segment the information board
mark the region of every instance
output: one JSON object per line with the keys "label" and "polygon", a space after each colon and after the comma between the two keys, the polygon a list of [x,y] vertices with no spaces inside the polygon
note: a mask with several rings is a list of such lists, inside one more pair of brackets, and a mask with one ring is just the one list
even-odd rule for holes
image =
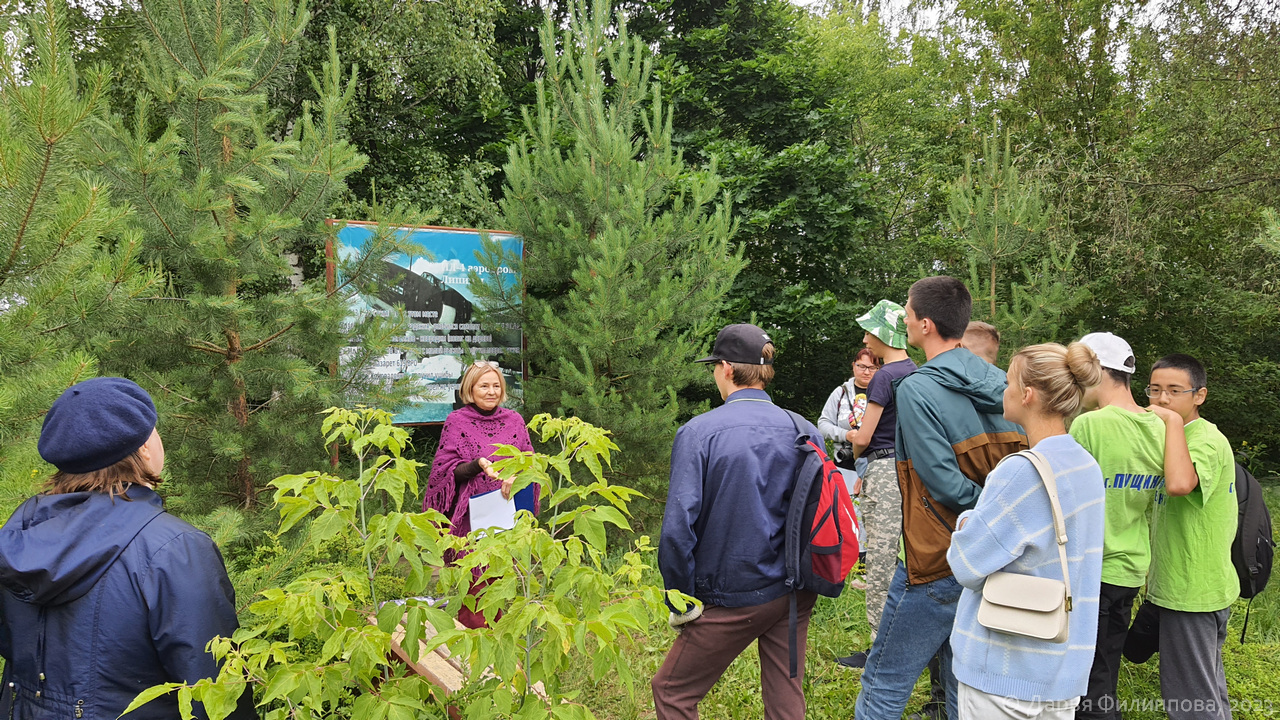
{"label": "information board", "polygon": [[[448,413],[460,405],[457,393],[464,366],[463,352],[477,359],[498,361],[506,378],[509,395],[519,395],[522,372],[518,360],[522,342],[522,330],[516,323],[482,329],[477,320],[482,305],[469,286],[469,271],[475,271],[487,283],[493,276],[478,265],[477,252],[481,250],[481,230],[440,227],[408,227],[395,230],[426,251],[421,257],[393,253],[374,270],[379,279],[377,295],[356,294],[349,303],[352,322],[367,314],[389,317],[402,307],[409,321],[405,334],[394,339],[398,347],[375,362],[369,372],[386,380],[414,377],[422,389],[411,405],[395,415],[396,424],[443,422]],[[359,255],[374,236],[376,224],[350,221],[337,233],[336,255],[345,261]],[[522,238],[498,231],[483,231],[490,239],[503,245],[504,257],[521,257]],[[498,273],[503,284],[519,284],[518,268],[502,267]],[[351,359],[357,350],[353,345],[344,352],[343,360]]]}

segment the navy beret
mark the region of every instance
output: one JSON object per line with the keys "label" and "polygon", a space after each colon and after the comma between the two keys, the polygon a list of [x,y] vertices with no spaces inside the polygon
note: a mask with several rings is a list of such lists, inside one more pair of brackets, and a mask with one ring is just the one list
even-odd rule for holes
{"label": "navy beret", "polygon": [[70,473],[85,473],[108,467],[126,458],[146,443],[156,425],[157,413],[149,394],[134,382],[119,377],[101,377],[84,381],[69,388],[54,402],[45,417],[38,445],[38,451],[42,458],[62,471]]}

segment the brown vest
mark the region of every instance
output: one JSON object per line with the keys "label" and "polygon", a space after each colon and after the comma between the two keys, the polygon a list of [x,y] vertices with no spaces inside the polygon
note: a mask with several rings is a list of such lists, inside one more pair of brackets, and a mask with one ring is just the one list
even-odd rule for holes
{"label": "brown vest", "polygon": [[[921,584],[953,575],[946,558],[958,514],[933,498],[929,493],[910,460],[898,459],[896,463],[897,474],[903,500],[903,533],[908,584]],[[986,476],[1005,456],[1028,448],[1026,437],[1019,432],[1007,431],[996,433],[983,433],[952,445],[960,472],[980,486],[984,485]]]}

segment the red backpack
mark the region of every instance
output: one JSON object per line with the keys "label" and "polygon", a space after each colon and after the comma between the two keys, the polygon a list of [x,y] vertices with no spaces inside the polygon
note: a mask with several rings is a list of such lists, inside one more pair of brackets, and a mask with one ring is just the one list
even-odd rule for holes
{"label": "red backpack", "polygon": [[785,551],[789,585],[794,590],[809,590],[828,597],[838,597],[842,591],[845,579],[856,563],[860,553],[856,516],[842,473],[827,454],[820,440],[801,433],[796,442],[797,448],[807,456],[796,473],[785,529]]}
{"label": "red backpack", "polygon": [[[801,554],[808,554],[813,576],[833,584],[842,584],[858,560],[860,553],[856,516],[851,497],[844,480],[843,474],[826,453],[824,448],[813,440],[808,440],[805,445],[822,460],[821,475],[815,480],[821,485],[810,488],[801,530],[807,531],[807,550]],[[833,588],[831,597],[837,597],[841,591]],[[815,586],[816,593],[827,594]]]}
{"label": "red backpack", "polygon": [[784,552],[787,572],[786,583],[792,592],[791,613],[791,676],[796,677],[797,665],[795,636],[796,630],[796,591],[807,590],[828,597],[838,597],[843,590],[845,579],[858,560],[859,551],[857,523],[851,497],[845,484],[843,474],[827,454],[821,437],[813,437],[799,429],[798,416],[787,411],[797,429],[796,447],[805,457],[796,473],[786,519]]}

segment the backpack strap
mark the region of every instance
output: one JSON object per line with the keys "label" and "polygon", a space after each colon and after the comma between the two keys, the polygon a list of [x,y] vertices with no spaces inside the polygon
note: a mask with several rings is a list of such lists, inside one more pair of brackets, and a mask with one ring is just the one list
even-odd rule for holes
{"label": "backpack strap", "polygon": [[[1264,524],[1267,510],[1264,499],[1254,497],[1255,488],[1261,490],[1256,478],[1237,462],[1234,467],[1236,475],[1234,485],[1238,500],[1238,518],[1237,537],[1233,542],[1233,546],[1241,541],[1241,532],[1245,535],[1241,544],[1241,560],[1245,567],[1243,569],[1248,576],[1250,599],[1262,591],[1263,587],[1258,587],[1258,575],[1260,567],[1256,550],[1256,537],[1251,535]],[[1248,542],[1254,542],[1255,548],[1248,547]],[[1238,574],[1242,568],[1237,568]]]}
{"label": "backpack strap", "polygon": [[796,432],[798,438],[802,436],[810,437],[808,433],[803,432],[799,427],[798,418],[802,418],[798,414],[784,408],[778,407],[785,413],[791,421]]}
{"label": "backpack strap", "polygon": [[1254,598],[1250,597],[1246,607],[1246,611],[1243,628],[1242,629],[1240,640],[1241,645],[1245,645],[1245,635],[1247,631],[1252,603]]}
{"label": "backpack strap", "polygon": [[[788,577],[788,583],[791,587],[789,602],[788,642],[789,646],[789,677],[795,679],[798,675],[798,588],[793,585]],[[814,461],[820,462],[816,453],[807,452],[806,444],[813,438],[799,428],[798,414],[784,408],[780,408],[786,412],[796,431],[796,448],[806,452],[796,477],[803,477],[806,469]],[[785,559],[788,566],[792,559],[786,551],[786,545],[784,541],[784,554],[788,555]],[[788,575],[792,575],[792,567],[787,567]],[[796,567],[794,573],[798,576],[800,568]],[[795,497],[793,488],[792,502],[794,505]],[[792,509],[788,508],[788,518]]]}
{"label": "backpack strap", "polygon": [[793,589],[790,594],[789,605],[789,621],[788,628],[789,650],[789,677],[793,679],[798,676],[798,643],[797,639],[798,629],[798,600],[797,591]]}

